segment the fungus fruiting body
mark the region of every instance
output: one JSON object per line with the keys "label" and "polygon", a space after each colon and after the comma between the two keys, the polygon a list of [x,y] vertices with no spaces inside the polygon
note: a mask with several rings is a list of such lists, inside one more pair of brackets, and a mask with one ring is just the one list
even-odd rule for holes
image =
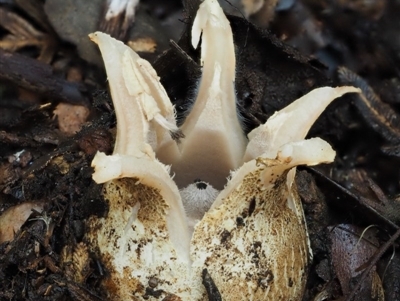
{"label": "fungus fruiting body", "polygon": [[[202,284],[202,273],[206,268],[223,300],[301,300],[306,280],[306,268],[311,255],[302,208],[294,181],[295,167],[333,161],[335,153],[328,143],[318,138],[304,140],[306,134],[317,117],[332,100],[346,93],[359,91],[353,87],[325,88],[316,89],[275,114],[264,124],[252,131],[247,139],[242,131],[236,110],[234,85],[235,71],[235,55],[230,25],[216,0],[205,0],[201,5],[194,21],[192,36],[193,47],[197,47],[202,33],[201,54],[203,74],[195,103],[182,126],[177,128],[172,105],[152,66],[122,43],[100,32],[91,34],[90,38],[99,45],[105,64],[117,118],[117,135],[114,151],[111,157],[99,152],[91,163],[95,169],[93,179],[98,183],[104,183],[104,196],[109,205],[109,212],[105,218],[91,217],[87,224],[89,230],[85,239],[106,266],[107,274],[102,283],[111,300],[151,300],[155,296],[177,300],[207,300],[206,291]],[[170,133],[181,132],[185,135],[180,142],[175,141]],[[224,45],[224,52],[215,45],[221,41]],[[202,192],[195,189],[209,189]]]}

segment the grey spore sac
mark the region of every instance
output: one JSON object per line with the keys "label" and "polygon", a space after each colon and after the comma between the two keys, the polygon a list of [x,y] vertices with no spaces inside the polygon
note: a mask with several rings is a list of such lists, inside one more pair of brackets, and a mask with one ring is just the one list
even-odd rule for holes
{"label": "grey spore sac", "polygon": [[197,220],[201,220],[204,215],[210,208],[219,193],[220,192],[208,183],[199,179],[195,179],[193,183],[184,188],[180,190],[180,193],[182,200],[190,225],[193,227]]}

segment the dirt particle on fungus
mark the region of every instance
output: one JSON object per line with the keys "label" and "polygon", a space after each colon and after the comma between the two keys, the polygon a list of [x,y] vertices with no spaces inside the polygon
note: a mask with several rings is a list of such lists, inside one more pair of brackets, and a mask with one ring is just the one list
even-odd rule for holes
{"label": "dirt particle on fungus", "polygon": [[236,223],[237,227],[240,227],[245,226],[245,223],[242,217],[240,217],[240,216],[236,218]]}
{"label": "dirt particle on fungus", "polygon": [[254,211],[256,206],[256,200],[254,197],[250,200],[248,212],[248,216],[250,217]]}
{"label": "dirt particle on fungus", "polygon": [[225,228],[221,234],[221,243],[223,244],[227,242],[231,235],[231,233],[227,230]]}
{"label": "dirt particle on fungus", "polygon": [[151,277],[148,282],[149,286],[152,288],[158,287],[157,286],[159,283],[159,279],[155,277]]}

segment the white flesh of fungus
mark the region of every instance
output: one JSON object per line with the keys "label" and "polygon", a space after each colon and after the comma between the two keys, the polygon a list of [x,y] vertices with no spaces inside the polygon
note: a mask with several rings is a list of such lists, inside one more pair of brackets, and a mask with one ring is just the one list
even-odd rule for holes
{"label": "white flesh of fungus", "polygon": [[[192,41],[195,48],[198,44],[202,33],[201,59],[203,67],[203,75],[195,104],[181,128],[185,136],[179,146],[171,137],[169,133],[177,130],[172,106],[153,68],[128,47],[105,34],[98,32],[90,35],[91,39],[99,45],[105,64],[117,118],[117,136],[113,156],[97,153],[91,165],[96,169],[93,178],[97,183],[104,183],[104,196],[109,204],[109,212],[106,218],[91,217],[88,223],[87,243],[97,252],[109,274],[102,283],[111,300],[143,300],[151,297],[145,293],[148,287],[163,291],[162,297],[177,297],[173,300],[208,300],[202,283],[201,272],[206,267],[224,300],[301,300],[306,280],[306,269],[310,256],[307,234],[302,208],[293,179],[295,167],[302,164],[311,165],[333,161],[335,154],[329,144],[318,138],[304,140],[305,135],[317,117],[333,99],[346,93],[359,91],[353,87],[325,88],[316,89],[275,114],[266,123],[250,133],[248,145],[236,113],[234,85],[235,67],[234,48],[230,26],[216,0],[205,0],[200,6],[193,26]],[[222,189],[230,171],[232,177],[221,192],[212,190],[205,202],[203,195],[177,189],[193,182],[197,177]],[[169,167],[157,160],[156,155],[161,161],[171,165],[176,177],[171,177]],[[200,219],[193,231],[188,228],[191,222]],[[192,196],[197,197],[208,206],[198,205]],[[208,211],[210,195],[216,199]]]}

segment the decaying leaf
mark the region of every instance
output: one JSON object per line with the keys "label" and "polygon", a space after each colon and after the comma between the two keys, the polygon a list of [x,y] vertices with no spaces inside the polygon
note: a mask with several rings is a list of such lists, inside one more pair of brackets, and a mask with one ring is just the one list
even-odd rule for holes
{"label": "decaying leaf", "polygon": [[[367,230],[364,234],[363,229],[350,225],[340,225],[331,228],[332,256],[333,265],[341,286],[343,294],[347,295],[351,292],[356,280],[361,274],[379,246],[377,239],[372,230]],[[381,281],[376,271],[375,267],[371,272],[367,279],[362,285],[354,300],[361,301],[373,300],[384,301],[384,293]]]}
{"label": "decaying leaf", "polygon": [[56,108],[53,113],[57,118],[59,127],[61,131],[67,135],[73,135],[80,131],[83,125],[86,121],[90,113],[87,107],[68,104],[66,103],[60,103]]}
{"label": "decaying leaf", "polygon": [[18,205],[11,207],[4,212],[0,216],[0,244],[4,242],[13,240],[14,236],[20,229],[27,220],[32,213],[33,210],[40,212],[43,210],[44,203],[34,202],[25,202]]}

